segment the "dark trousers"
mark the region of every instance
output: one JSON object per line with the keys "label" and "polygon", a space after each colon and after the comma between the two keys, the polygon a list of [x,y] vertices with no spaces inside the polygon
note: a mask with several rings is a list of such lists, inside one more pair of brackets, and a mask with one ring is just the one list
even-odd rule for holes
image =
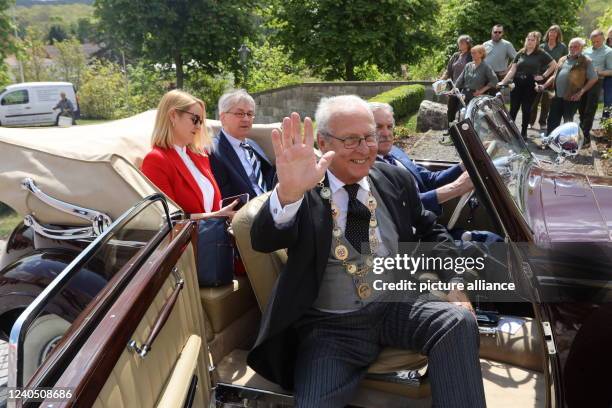
{"label": "dark trousers", "polygon": [[551,99],[550,112],[548,117],[547,128],[547,133],[551,132],[557,127],[561,124],[561,118],[565,122],[569,122],[573,121],[574,115],[578,109],[579,103],[578,101],[568,101],[556,96]]}
{"label": "dark trousers", "polygon": [[586,141],[590,141],[590,132],[592,128],[594,118],[596,113],[597,107],[603,84],[603,80],[598,80],[598,82],[585,94],[581,98],[578,109],[580,117],[580,126],[582,129]]}
{"label": "dark trousers", "polygon": [[602,118],[608,118],[612,116],[612,77],[604,77],[603,89],[604,95],[604,109],[603,113]]}
{"label": "dark trousers", "polygon": [[529,76],[525,78],[515,77],[515,88],[511,91],[510,98],[511,107],[510,110],[510,115],[514,122],[515,121],[520,108],[522,114],[521,133],[522,137],[526,137],[528,125],[531,113],[531,108],[536,95],[534,78]]}
{"label": "dark trousers", "polygon": [[370,364],[375,361],[383,347],[393,347],[418,351],[428,356],[428,370],[431,383],[434,407],[474,408],[485,407],[484,391],[479,360],[479,336],[475,318],[465,309],[446,302],[428,300],[431,296],[423,295],[415,301],[398,303],[373,303],[360,310],[344,314],[334,314],[315,311],[303,318],[296,326],[300,341],[295,369],[295,399],[297,407],[343,407],[349,403]]}
{"label": "dark trousers", "polygon": [[[456,119],[456,114],[464,107],[458,97],[450,95],[448,99],[447,108],[447,118],[450,127],[450,123]],[[461,90],[465,97],[464,99],[466,107],[470,101],[473,97],[473,94],[471,90]]]}
{"label": "dark trousers", "polygon": [[529,123],[533,126],[535,124],[538,113],[538,105],[540,105],[540,113],[538,122],[541,127],[546,126],[550,108],[550,96],[549,92],[545,91],[540,93],[536,93],[536,95],[531,111],[530,119]]}

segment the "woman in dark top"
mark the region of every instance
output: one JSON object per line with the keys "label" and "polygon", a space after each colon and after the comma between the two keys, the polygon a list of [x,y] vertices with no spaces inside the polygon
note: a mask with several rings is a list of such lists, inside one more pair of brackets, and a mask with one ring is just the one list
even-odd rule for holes
{"label": "woman in dark top", "polygon": [[[450,79],[455,83],[460,75],[463,71],[466,64],[472,60],[470,51],[472,46],[472,41],[470,36],[466,35],[462,35],[458,37],[457,44],[459,51],[453,54],[449,61],[445,72],[441,79]],[[448,106],[447,115],[449,125],[455,118],[456,114],[459,109],[460,103],[457,98],[453,96],[449,96],[447,106]]]}
{"label": "woman in dark top", "polygon": [[486,56],[486,48],[482,45],[476,45],[471,50],[471,54],[473,61],[468,63],[462,73],[457,80],[456,85],[462,92],[465,96],[466,105],[473,97],[481,95],[494,88],[497,83],[497,77],[493,69],[483,60]]}
{"label": "woman in dark top", "polygon": [[510,114],[513,120],[515,120],[520,108],[522,115],[521,134],[526,140],[527,134],[527,130],[531,112],[531,108],[536,95],[535,85],[549,77],[553,73],[556,68],[556,63],[553,58],[539,47],[538,36],[536,32],[530,32],[525,39],[524,47],[517,54],[512,63],[509,71],[504,78],[498,85],[504,85],[510,83],[514,78],[515,88],[511,91],[510,98],[511,105]]}
{"label": "woman in dark top", "polygon": [[[544,36],[544,41],[539,48],[547,52],[557,63],[561,57],[568,54],[568,48],[563,42],[563,37],[561,29],[558,25],[552,25],[546,32]],[[533,126],[536,120],[538,108],[538,106],[541,102],[541,109],[538,123],[541,130],[545,130],[547,121],[550,104],[550,94],[545,91],[537,94],[532,108],[529,125]]]}

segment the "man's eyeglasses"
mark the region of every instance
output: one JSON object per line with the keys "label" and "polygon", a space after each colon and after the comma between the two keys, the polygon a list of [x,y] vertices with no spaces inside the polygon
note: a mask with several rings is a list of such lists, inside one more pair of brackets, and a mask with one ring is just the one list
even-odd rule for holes
{"label": "man's eyeglasses", "polygon": [[194,126],[202,125],[203,124],[203,120],[199,115],[189,111],[180,109],[176,109],[176,110],[181,112],[190,114],[191,116],[191,118],[190,118]]}
{"label": "man's eyeglasses", "polygon": [[354,136],[349,136],[345,138],[340,138],[326,132],[318,132],[328,137],[330,137],[343,142],[345,149],[355,149],[362,143],[360,142],[364,141],[367,147],[377,147],[378,143],[378,136],[374,133],[368,135],[364,137]]}
{"label": "man's eyeglasses", "polygon": [[251,112],[232,112],[228,111],[227,113],[229,113],[233,115],[242,119],[246,117],[247,117],[250,119],[254,119],[255,115],[255,113]]}

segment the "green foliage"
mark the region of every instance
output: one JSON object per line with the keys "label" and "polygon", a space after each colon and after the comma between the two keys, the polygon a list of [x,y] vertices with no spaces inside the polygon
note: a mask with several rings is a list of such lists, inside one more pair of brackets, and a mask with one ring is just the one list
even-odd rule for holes
{"label": "green foliage", "polygon": [[597,21],[597,27],[604,31],[607,35],[607,30],[611,28],[612,28],[612,6],[608,6],[603,15],[601,15]]}
{"label": "green foliage", "polygon": [[428,56],[422,59],[417,63],[408,67],[408,75],[411,80],[436,80],[442,75],[447,63],[447,57],[444,51],[440,51],[434,52],[432,49],[432,53]]}
{"label": "green foliage", "polygon": [[255,1],[230,2],[211,0],[200,0],[171,2],[164,0],[95,0],[95,9],[103,34],[128,50],[131,55],[144,58],[150,61],[163,64],[173,64],[176,68],[176,81],[179,88],[183,86],[183,66],[193,63],[208,73],[215,73],[220,71],[222,64],[225,69],[237,68],[237,49],[246,37],[250,36],[254,30],[250,17],[250,11]]}
{"label": "green foliage", "polygon": [[8,74],[8,68],[4,62],[7,56],[17,50],[17,48],[13,36],[13,27],[9,13],[9,8],[13,5],[13,0],[0,0],[0,75],[0,83],[6,83],[9,77]]}
{"label": "green foliage", "polygon": [[62,5],[35,5],[28,7],[24,7],[20,6],[16,7],[16,18],[20,36],[24,35],[29,27],[34,27],[46,33],[50,31],[51,26],[58,26],[66,33],[74,33],[73,27],[77,27],[80,19],[91,19],[93,16],[93,6],[84,4],[66,4]]}
{"label": "green foliage", "polygon": [[357,80],[356,68],[360,66],[376,65],[381,72],[395,73],[400,71],[400,63],[413,62],[426,53],[429,47],[433,43],[430,32],[437,9],[437,2],[433,0],[387,0],[383,3],[367,0],[338,1],[334,0],[277,0],[271,12],[274,18],[274,26],[277,30],[275,38],[291,51],[294,61],[304,60],[315,73],[327,79]]}
{"label": "green foliage", "polygon": [[83,116],[92,119],[117,119],[123,116],[127,98],[125,78],[118,65],[111,62],[105,62],[94,60],[83,74],[82,83],[79,92],[79,104]]}
{"label": "green foliage", "polygon": [[397,121],[412,114],[412,113],[417,112],[421,103],[425,97],[425,87],[422,85],[404,85],[379,94],[368,100],[371,102],[381,102],[390,104],[393,108],[395,115]]}
{"label": "green foliage", "polygon": [[230,75],[216,75],[214,76],[207,74],[202,70],[197,70],[193,69],[187,72],[187,83],[185,87],[186,91],[201,99],[205,102],[208,118],[214,117],[215,110],[216,110],[218,101],[221,96],[227,89],[232,87],[233,83],[233,77]]}
{"label": "green foliage", "polygon": [[[586,0],[584,8],[579,14],[579,20],[580,24],[583,28],[583,34],[586,38],[596,27],[606,31],[612,22],[612,8],[609,0]],[[607,25],[602,23],[604,16],[607,12],[610,18]]]}
{"label": "green foliage", "polygon": [[51,79],[49,67],[45,65],[45,59],[47,56],[44,46],[43,35],[41,31],[36,29],[33,27],[29,27],[26,35],[20,42],[20,50],[19,57],[22,63],[24,75],[24,79],[26,82],[37,81],[46,81]]}
{"label": "green foliage", "polygon": [[[455,39],[462,34],[469,34],[473,39],[475,44],[482,43],[490,39],[490,33],[492,26],[499,23],[503,24],[505,33],[504,38],[512,42],[517,50],[522,48],[527,33],[536,30],[544,33],[551,24],[559,24],[563,31],[565,42],[570,38],[581,33],[578,21],[578,13],[584,6],[586,0],[508,0],[501,2],[490,0],[448,0],[443,3],[439,20],[437,26],[440,27],[439,37],[447,39],[447,43],[451,49],[455,49]],[[446,54],[450,56],[450,48]]]}
{"label": "green foliage", "polygon": [[53,24],[49,29],[48,35],[47,36],[47,40],[49,44],[55,44],[56,42],[60,42],[64,41],[68,39],[68,35],[64,29],[61,25]]}
{"label": "green foliage", "polygon": [[77,89],[80,89],[81,82],[81,78],[86,67],[86,57],[83,51],[82,46],[78,40],[74,38],[60,42],[56,42],[55,45],[58,51],[58,55],[53,66],[53,76],[56,79],[73,83]]}
{"label": "green foliage", "polygon": [[381,72],[377,65],[373,64],[364,64],[355,68],[355,76],[357,80],[362,81],[386,81],[401,80],[398,75],[390,73]]}
{"label": "green foliage", "polygon": [[281,46],[272,46],[267,40],[260,45],[249,44],[252,53],[248,61],[248,74],[247,81],[242,85],[251,92],[257,92],[268,89],[302,83],[308,78],[312,76],[310,72],[303,61],[292,62],[287,57],[287,51]]}

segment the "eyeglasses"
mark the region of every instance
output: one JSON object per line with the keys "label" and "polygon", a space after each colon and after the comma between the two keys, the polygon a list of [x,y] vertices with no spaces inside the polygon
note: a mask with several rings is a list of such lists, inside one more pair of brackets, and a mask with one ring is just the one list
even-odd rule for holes
{"label": "eyeglasses", "polygon": [[191,116],[191,118],[190,118],[194,126],[202,125],[203,124],[203,120],[199,115],[189,111],[180,109],[176,109],[176,110],[181,112],[190,114]]}
{"label": "eyeglasses", "polygon": [[255,115],[255,113],[251,112],[232,112],[228,111],[227,113],[229,113],[236,116],[242,119],[246,117],[247,117],[250,119],[254,119]]}
{"label": "eyeglasses", "polygon": [[492,33],[497,34],[503,34],[503,31],[495,31]]}
{"label": "eyeglasses", "polygon": [[345,149],[356,149],[360,145],[363,140],[367,147],[378,147],[378,138],[375,133],[364,136],[366,137],[353,136],[349,136],[345,138],[340,138],[326,132],[318,132],[328,137],[330,137],[343,142]]}

